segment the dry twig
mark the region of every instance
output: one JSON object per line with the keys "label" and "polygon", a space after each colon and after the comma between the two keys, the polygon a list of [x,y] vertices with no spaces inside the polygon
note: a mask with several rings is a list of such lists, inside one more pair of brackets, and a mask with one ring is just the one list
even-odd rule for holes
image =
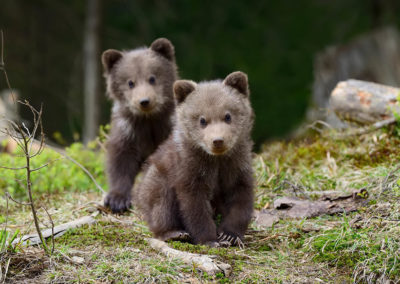
{"label": "dry twig", "polygon": [[[5,129],[6,134],[13,139],[21,150],[25,158],[25,166],[18,168],[14,168],[2,166],[0,167],[11,170],[19,170],[24,169],[26,172],[26,186],[29,203],[24,204],[20,202],[16,202],[17,204],[30,206],[36,230],[41,241],[45,253],[50,256],[52,251],[49,250],[43,238],[39,224],[39,220],[37,215],[37,211],[34,202],[32,192],[32,183],[31,176],[32,172],[39,170],[42,166],[35,169],[31,169],[31,159],[43,152],[45,137],[42,122],[42,106],[39,111],[32,106],[28,101],[20,101],[16,102],[13,94],[14,102],[15,103],[19,103],[27,107],[31,111],[33,118],[33,122],[34,122],[32,131],[29,130],[24,123],[10,122],[10,129]],[[13,95],[12,89],[8,79],[4,61],[4,39],[3,32],[0,30],[1,40],[1,49],[0,68],[4,73],[9,90]],[[36,136],[40,136],[40,143],[39,147],[35,153],[32,153],[32,146]],[[8,203],[8,196],[13,202],[14,200],[8,193],[7,198]],[[37,135],[37,131],[39,131],[39,135]],[[51,217],[50,220],[52,223]]]}
{"label": "dry twig", "polygon": [[157,239],[151,238],[147,240],[152,248],[161,252],[167,256],[173,258],[178,259],[189,265],[193,265],[203,271],[211,275],[215,275],[217,273],[221,272],[225,274],[225,276],[229,276],[232,267],[228,264],[220,262],[213,260],[214,256],[203,255],[180,251],[169,247],[166,243]]}
{"label": "dry twig", "polygon": [[32,245],[41,244],[46,239],[50,237],[54,239],[61,236],[66,233],[69,229],[76,228],[86,224],[92,224],[96,222],[95,218],[92,216],[85,216],[79,219],[66,223],[55,226],[52,222],[52,228],[42,231],[42,238],[37,234],[26,235],[14,240],[12,244],[21,243],[27,246],[27,244]]}

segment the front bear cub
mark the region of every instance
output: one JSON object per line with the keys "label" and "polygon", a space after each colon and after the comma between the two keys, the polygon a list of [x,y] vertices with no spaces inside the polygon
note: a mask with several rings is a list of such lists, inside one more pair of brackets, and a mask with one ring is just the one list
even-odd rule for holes
{"label": "front bear cub", "polygon": [[[234,72],[227,76],[224,81],[215,81],[199,83],[183,80],[175,81],[174,88],[176,103],[176,122],[171,136],[149,157],[142,182],[135,191],[137,204],[150,228],[156,237],[163,240],[189,238],[196,244],[207,244],[211,246],[226,245],[241,245],[253,211],[253,175],[251,163],[252,142],[250,136],[253,123],[253,112],[250,104],[247,75],[241,72]],[[218,228],[214,220],[219,214],[221,218]]]}
{"label": "front bear cub", "polygon": [[177,77],[174,48],[170,41],[163,37],[154,41],[149,48],[139,48],[134,50],[123,52],[115,50],[108,50],[103,53],[102,60],[107,86],[107,92],[113,103],[111,122],[111,132],[107,144],[107,171],[110,188],[105,200],[105,205],[111,208],[112,212],[121,212],[127,210],[131,203],[131,191],[135,178],[139,171],[144,160],[155,151],[159,144],[167,138],[172,128],[171,118],[175,107],[173,95],[173,84]]}

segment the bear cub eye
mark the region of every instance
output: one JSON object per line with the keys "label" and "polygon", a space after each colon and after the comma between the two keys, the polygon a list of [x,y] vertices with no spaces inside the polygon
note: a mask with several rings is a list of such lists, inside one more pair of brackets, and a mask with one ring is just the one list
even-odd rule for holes
{"label": "bear cub eye", "polygon": [[132,80],[129,80],[128,83],[130,89],[134,88],[135,84]]}
{"label": "bear cub eye", "polygon": [[228,113],[226,114],[224,119],[226,123],[230,123],[231,121],[231,115]]}
{"label": "bear cub eye", "polygon": [[153,76],[152,75],[149,79],[149,83],[152,85],[154,85],[156,81],[155,77]]}
{"label": "bear cub eye", "polygon": [[202,127],[206,127],[207,126],[207,122],[205,118],[203,117],[201,117],[200,120],[200,124]]}

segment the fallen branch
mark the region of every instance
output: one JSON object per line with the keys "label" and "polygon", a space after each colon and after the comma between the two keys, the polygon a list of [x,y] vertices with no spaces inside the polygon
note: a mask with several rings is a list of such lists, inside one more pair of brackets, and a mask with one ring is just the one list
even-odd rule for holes
{"label": "fallen branch", "polygon": [[[94,216],[85,216],[73,221],[56,226],[50,229],[47,229],[42,232],[43,239],[47,239],[51,237],[56,238],[61,236],[71,229],[75,228],[80,227],[86,224],[92,224],[96,222]],[[15,239],[12,243],[12,245],[22,244],[23,245],[36,245],[41,243],[41,240],[38,234],[33,234],[29,235],[26,235],[22,237]]]}
{"label": "fallen branch", "polygon": [[216,256],[203,255],[180,251],[169,247],[165,242],[153,238],[147,239],[147,240],[152,248],[161,252],[167,256],[176,259],[180,260],[187,264],[192,265],[205,272],[210,275],[214,275],[221,272],[226,276],[229,276],[232,268],[229,264],[224,263],[213,260]]}

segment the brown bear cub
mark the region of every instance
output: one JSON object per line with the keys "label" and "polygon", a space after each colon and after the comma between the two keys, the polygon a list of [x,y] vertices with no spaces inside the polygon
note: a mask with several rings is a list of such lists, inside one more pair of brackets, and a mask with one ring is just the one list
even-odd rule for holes
{"label": "brown bear cub", "polygon": [[111,122],[111,132],[107,144],[107,171],[110,188],[104,203],[114,212],[124,212],[131,206],[131,190],[136,176],[140,170],[142,164],[147,157],[154,152],[158,145],[166,139],[172,130],[172,116],[175,106],[173,94],[173,84],[177,77],[174,48],[170,41],[163,37],[154,41],[149,48],[141,48],[129,51],[108,50],[103,53],[102,58],[107,87],[107,92],[113,103]]}
{"label": "brown bear cub", "polygon": [[[176,120],[172,134],[149,158],[146,163],[144,178],[135,191],[135,201],[150,229],[156,237],[163,240],[189,238],[196,244],[206,244],[211,246],[228,245],[241,245],[243,237],[251,219],[253,210],[253,175],[251,163],[252,142],[250,136],[253,123],[253,112],[250,104],[247,75],[241,72],[234,72],[227,76],[224,81],[216,81],[197,83],[180,79],[174,83],[174,91],[177,104],[176,109]],[[220,216],[220,221],[217,228],[215,220]]]}

